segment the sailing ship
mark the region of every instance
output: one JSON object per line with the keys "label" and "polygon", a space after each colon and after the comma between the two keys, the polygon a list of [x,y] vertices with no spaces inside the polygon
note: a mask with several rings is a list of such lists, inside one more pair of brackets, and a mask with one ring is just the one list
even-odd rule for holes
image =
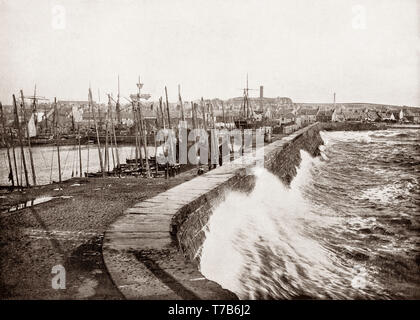
{"label": "sailing ship", "polygon": [[250,89],[248,85],[248,76],[247,74],[246,83],[246,88],[243,88],[243,99],[242,108],[241,112],[240,117],[234,120],[235,127],[238,129],[253,129],[258,128],[263,126],[262,121],[256,119],[255,113],[251,105],[249,98],[249,91],[257,89]]}

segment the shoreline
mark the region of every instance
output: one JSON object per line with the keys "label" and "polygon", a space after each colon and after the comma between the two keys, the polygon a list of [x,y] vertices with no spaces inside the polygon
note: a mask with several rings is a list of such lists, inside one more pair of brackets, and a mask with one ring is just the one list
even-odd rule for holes
{"label": "shoreline", "polygon": [[[135,177],[90,179],[84,178],[73,178],[64,182],[36,187],[6,194],[0,193],[0,201],[2,209],[0,215],[0,253],[2,257],[0,267],[3,271],[0,280],[0,299],[124,299],[113,283],[104,264],[102,254],[102,240],[107,227],[135,203],[152,197],[195,177],[197,169],[192,169],[166,180],[162,178],[144,179]],[[65,267],[67,287],[63,290],[56,290],[51,287],[52,267],[60,264]],[[51,201],[11,212],[3,212],[8,208],[34,198],[47,196],[54,197]]]}

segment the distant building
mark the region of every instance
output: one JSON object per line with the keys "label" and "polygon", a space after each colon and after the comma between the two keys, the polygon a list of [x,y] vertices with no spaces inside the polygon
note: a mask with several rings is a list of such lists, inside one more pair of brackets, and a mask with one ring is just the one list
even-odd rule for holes
{"label": "distant building", "polygon": [[363,121],[366,119],[366,115],[364,111],[361,109],[347,110],[347,109],[343,111],[344,116],[346,121],[359,121],[357,122]]}
{"label": "distant building", "polygon": [[319,110],[316,116],[316,120],[319,122],[328,122],[332,121],[332,115],[334,111],[332,110]]}
{"label": "distant building", "polygon": [[337,107],[333,112],[332,116],[331,117],[331,121],[336,122],[342,122],[346,120],[343,110],[344,107]]}
{"label": "distant building", "polygon": [[420,111],[416,110],[402,109],[404,110],[401,110],[403,117],[401,118],[401,113],[399,118],[405,120],[406,122],[415,123],[420,123]]}
{"label": "distant building", "polygon": [[309,108],[301,108],[297,111],[297,115],[300,116],[302,124],[302,126],[305,126],[316,122],[316,117],[318,110],[319,109]]}
{"label": "distant building", "polygon": [[286,134],[290,134],[297,130],[297,126],[296,123],[290,123],[286,124],[282,126],[283,130],[283,133]]}
{"label": "distant building", "polygon": [[381,120],[381,119],[377,111],[373,110],[367,110],[366,113],[366,120],[370,122],[376,122]]}

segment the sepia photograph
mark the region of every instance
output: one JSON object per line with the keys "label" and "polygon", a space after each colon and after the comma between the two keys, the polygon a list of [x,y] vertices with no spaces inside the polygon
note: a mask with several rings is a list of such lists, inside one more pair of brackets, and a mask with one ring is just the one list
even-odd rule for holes
{"label": "sepia photograph", "polygon": [[274,311],[281,301],[298,300],[420,300],[420,1],[416,0],[155,0],[0,0],[0,253],[0,302],[30,300],[160,300],[153,307],[168,318],[256,317],[259,303],[269,300]]}

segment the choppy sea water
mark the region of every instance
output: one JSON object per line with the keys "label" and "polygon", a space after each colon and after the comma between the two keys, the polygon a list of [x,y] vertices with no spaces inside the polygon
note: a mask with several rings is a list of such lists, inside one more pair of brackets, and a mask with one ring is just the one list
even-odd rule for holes
{"label": "choppy sea water", "polygon": [[296,175],[289,188],[265,169],[256,169],[256,186],[250,195],[232,191],[210,217],[206,238],[202,250],[200,269],[205,276],[237,294],[241,299],[294,299],[298,298],[331,299],[377,299],[420,298],[420,130],[393,129],[381,131],[347,132],[320,132],[325,144],[320,147],[322,156],[315,158],[301,150],[302,161]]}

